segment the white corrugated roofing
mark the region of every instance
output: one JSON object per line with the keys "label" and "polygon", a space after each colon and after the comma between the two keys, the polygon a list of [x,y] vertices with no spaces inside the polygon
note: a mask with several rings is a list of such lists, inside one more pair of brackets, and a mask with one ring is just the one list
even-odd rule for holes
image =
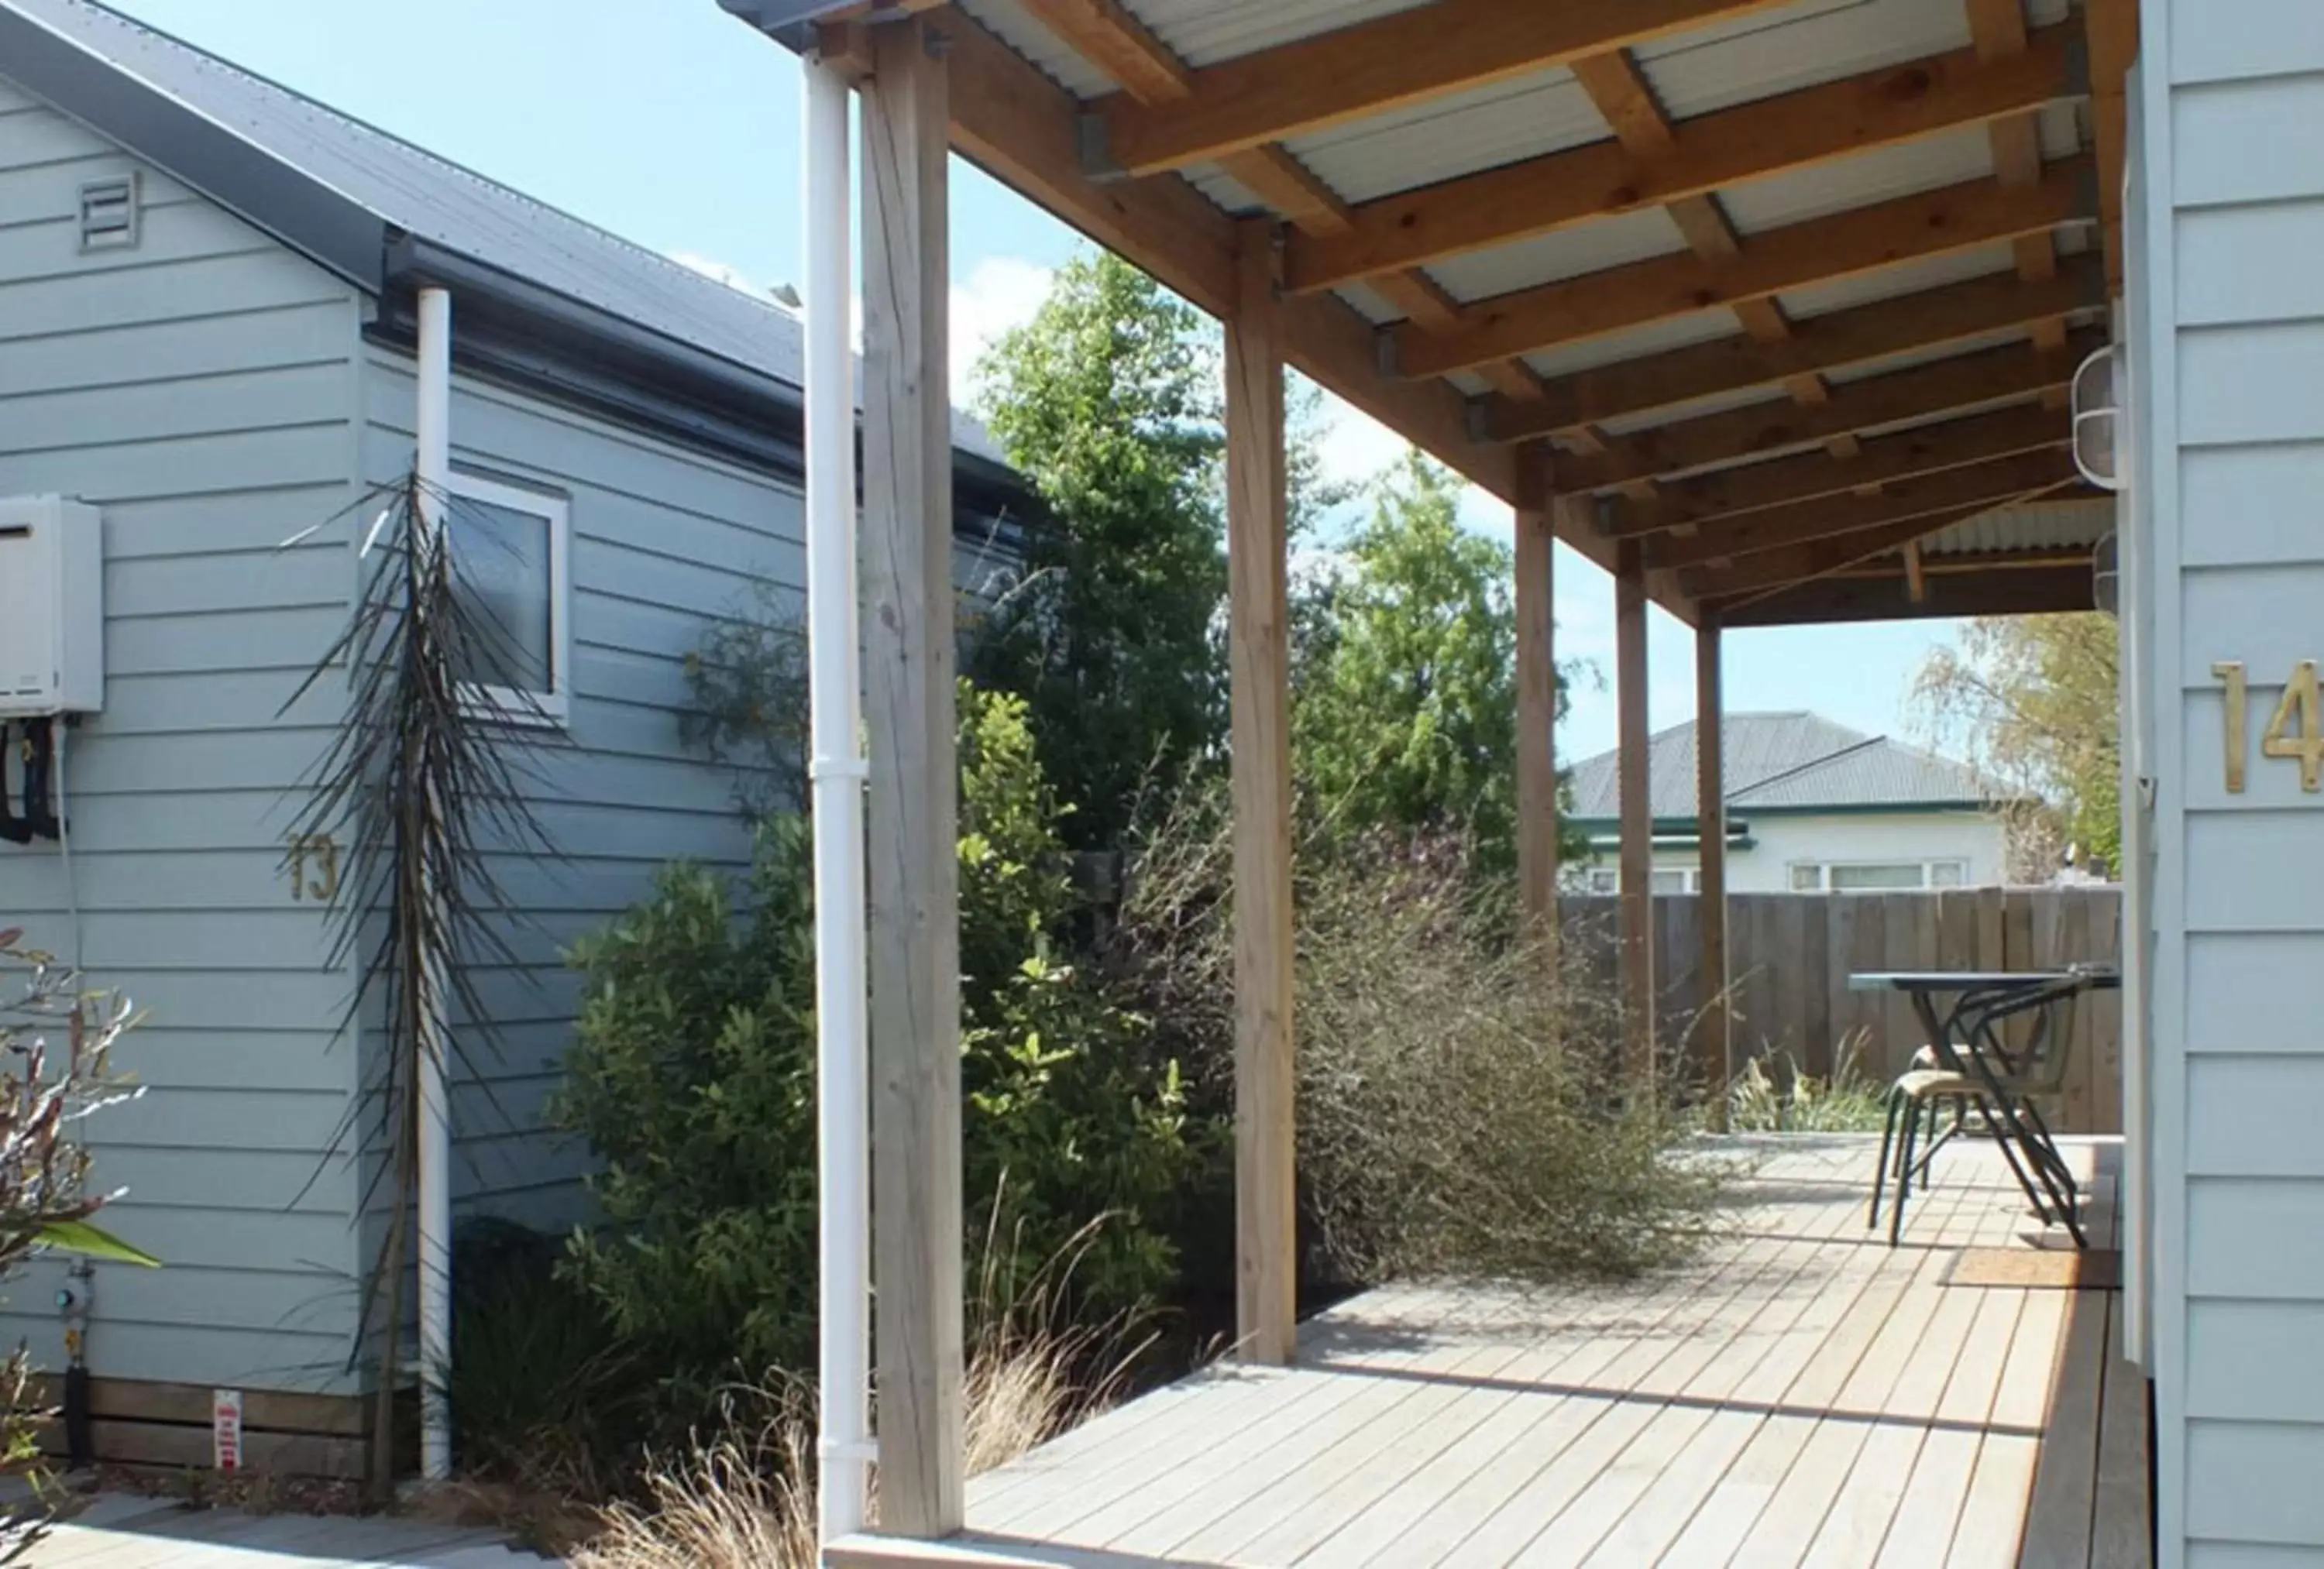
{"label": "white corrugated roofing", "polygon": [[1985,554],[2011,551],[2074,549],[2092,546],[2115,527],[2114,504],[2110,498],[2043,501],[1997,509],[1965,520],[1923,542],[1923,553],[1930,555]]}
{"label": "white corrugated roofing", "polygon": [[[1687,30],[1639,44],[1629,51],[1665,113],[1676,122],[1972,47],[1967,0],[1791,0],[1723,23]],[[1283,146],[1352,206],[1611,139],[1612,129],[1572,72],[1562,68],[1533,71],[1290,137]],[[1743,239],[1926,192],[1991,179],[1995,167],[1991,131],[1975,124],[1720,188],[1716,198]],[[1687,250],[1684,235],[1663,210],[1610,216],[1428,264],[1426,273],[1455,300],[1472,305],[1559,281],[1607,273]],[[1126,8],[1190,65],[1200,68],[1420,7],[1421,0],[1124,0]],[[2015,268],[2014,246],[1997,242],[1895,264],[1777,295],[1775,303],[1800,323]],[[1728,309],[1711,307],[1526,354],[1530,368],[1548,379],[1738,336],[1742,326]],[[1085,98],[1111,91],[1111,84],[1028,17],[1019,0],[963,0],[965,8]],[[1606,423],[1613,436],[1788,397],[1782,388],[1763,384]],[[1826,378],[1838,385],[2026,338],[2023,327],[1839,369]],[[2092,142],[2087,104],[2067,100],[2039,112],[2041,146],[2052,160],[2084,152]],[[1195,187],[1229,211],[1256,209],[1256,197],[1217,168],[1190,170]],[[2034,512],[2012,509],[1977,525],[2033,544],[2046,537]],[[1374,291],[1356,284],[1339,292],[1366,319],[1385,326],[1399,314]],[[2049,26],[2071,15],[2070,0],[2025,0],[2029,24]],[[2093,243],[2086,227],[2065,227],[2052,238],[2070,256]],[[1469,372],[1448,379],[1465,394],[1482,395],[1487,383]]]}

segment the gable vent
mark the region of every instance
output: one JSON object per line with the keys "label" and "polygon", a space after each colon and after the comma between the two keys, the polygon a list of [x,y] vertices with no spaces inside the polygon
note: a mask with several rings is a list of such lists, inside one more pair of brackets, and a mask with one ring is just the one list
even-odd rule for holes
{"label": "gable vent", "polygon": [[134,172],[82,185],[79,193],[80,248],[84,252],[136,247],[140,238],[139,179]]}

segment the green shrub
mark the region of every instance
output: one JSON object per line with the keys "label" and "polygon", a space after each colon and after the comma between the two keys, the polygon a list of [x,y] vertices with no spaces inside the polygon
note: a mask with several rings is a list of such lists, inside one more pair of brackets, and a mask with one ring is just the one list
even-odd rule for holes
{"label": "green shrub", "polygon": [[[765,819],[747,891],[699,867],[669,869],[654,897],[576,948],[585,999],[556,1120],[586,1138],[602,1163],[595,1183],[606,1224],[572,1240],[566,1272],[603,1304],[616,1330],[670,1380],[675,1415],[687,1420],[707,1409],[721,1381],[810,1366],[815,1341],[816,1228],[811,841],[803,818]],[[1185,1119],[1176,1067],[1155,1052],[1145,1022],[1115,1005],[1098,976],[1064,960],[1059,940],[1078,914],[1056,803],[1034,755],[1022,702],[963,687],[959,885],[962,896],[964,1141],[972,1245],[991,1238],[1000,1269],[1012,1275],[1071,1252],[1073,1312],[1091,1321],[1132,1312],[1169,1291],[1176,1274],[1169,1216],[1199,1142]]]}

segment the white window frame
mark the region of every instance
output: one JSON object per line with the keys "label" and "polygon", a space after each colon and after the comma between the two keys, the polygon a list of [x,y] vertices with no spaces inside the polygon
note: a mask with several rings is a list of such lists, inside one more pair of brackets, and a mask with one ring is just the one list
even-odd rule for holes
{"label": "white window frame", "polygon": [[550,689],[545,693],[481,684],[469,684],[462,699],[475,715],[507,724],[561,728],[569,723],[572,670],[570,509],[567,498],[455,471],[447,486],[453,501],[472,500],[541,518],[549,525],[549,566]]}
{"label": "white window frame", "polygon": [[[1826,861],[1795,861],[1787,863],[1787,886],[1794,893],[1874,894],[1956,889],[1969,887],[1970,863],[1963,857],[1938,857],[1917,860],[1897,859]],[[1837,870],[1902,867],[1917,866],[1921,880],[1915,888],[1833,888],[1832,873]],[[1957,883],[1940,885],[1934,880],[1937,867],[1959,867],[1961,879]],[[1799,887],[1796,875],[1803,871],[1813,872],[1816,879],[1814,887]]]}

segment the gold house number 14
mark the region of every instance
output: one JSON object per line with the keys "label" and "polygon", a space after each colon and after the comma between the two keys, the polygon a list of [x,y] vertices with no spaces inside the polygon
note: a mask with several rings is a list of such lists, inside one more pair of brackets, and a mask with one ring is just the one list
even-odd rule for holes
{"label": "gold house number 14", "polygon": [[[2283,694],[2262,735],[2261,752],[2266,757],[2297,760],[2301,766],[2302,787],[2308,793],[2324,792],[2324,693],[2320,693],[2318,662],[2307,659],[2297,664],[2284,686]],[[2245,665],[2238,661],[2216,664],[2212,671],[2225,684],[2225,783],[2229,794],[2244,794],[2246,782],[2248,679]]]}

